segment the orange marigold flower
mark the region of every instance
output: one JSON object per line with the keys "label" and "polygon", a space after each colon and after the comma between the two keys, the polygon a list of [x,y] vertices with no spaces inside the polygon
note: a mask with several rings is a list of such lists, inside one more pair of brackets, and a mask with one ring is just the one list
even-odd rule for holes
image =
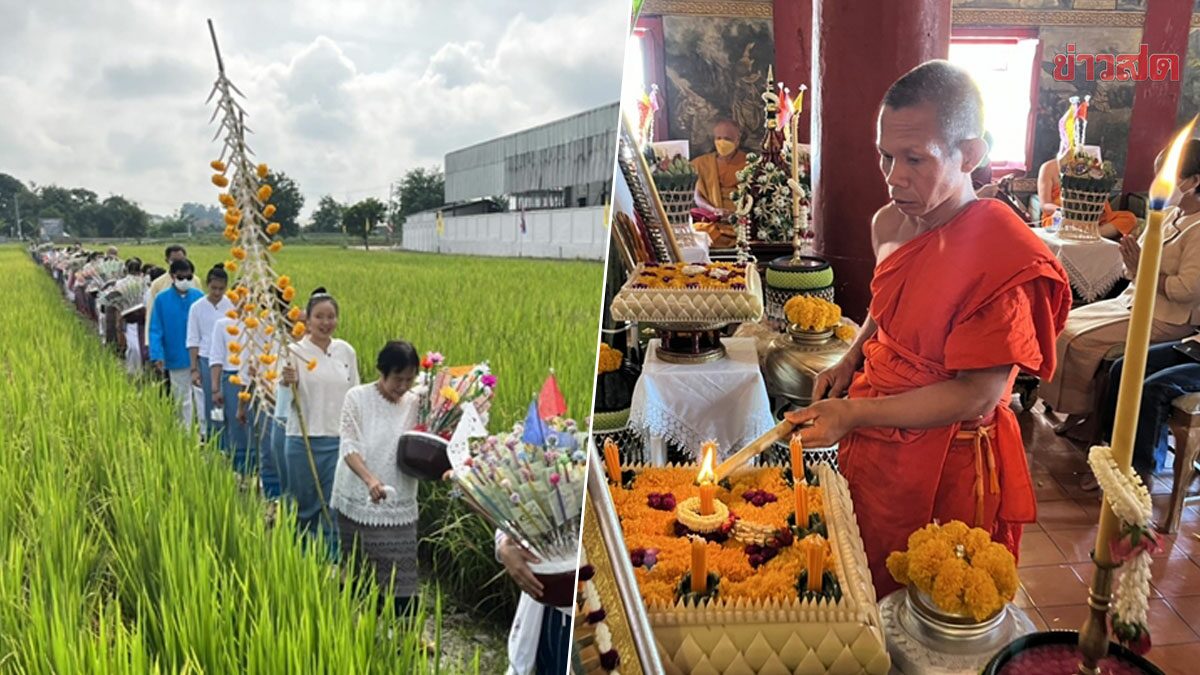
{"label": "orange marigold flower", "polygon": [[296,292],[294,287],[288,287],[283,290],[282,295],[283,299],[287,302],[291,302],[294,298]]}
{"label": "orange marigold flower", "polygon": [[261,354],[259,357],[259,361],[265,365],[270,363],[269,356],[270,355],[265,354]]}
{"label": "orange marigold flower", "polygon": [[268,245],[268,250],[273,253],[278,251],[282,249],[283,245],[282,241],[277,240]]}
{"label": "orange marigold flower", "polygon": [[227,167],[223,161],[219,160],[214,160],[210,162],[210,167],[214,170],[220,172],[225,172]]}
{"label": "orange marigold flower", "polygon": [[231,353],[236,354],[241,351],[241,345],[237,342],[231,341],[227,343],[227,350]]}
{"label": "orange marigold flower", "polygon": [[224,261],[224,268],[226,271],[233,272],[237,271],[238,267],[238,263],[232,260]]}
{"label": "orange marigold flower", "polygon": [[244,321],[245,324],[248,329],[254,329],[258,327],[259,323],[258,319],[253,316],[247,316]]}
{"label": "orange marigold flower", "polygon": [[293,337],[298,339],[302,337],[305,333],[306,328],[304,323],[297,321],[294,326],[291,333]]}
{"label": "orange marigold flower", "polygon": [[234,354],[229,356],[227,360],[229,365],[237,366],[241,366],[241,359],[238,355]]}
{"label": "orange marigold flower", "polygon": [[224,214],[224,221],[229,227],[234,227],[240,224],[242,216],[242,214],[235,210],[231,209]]}
{"label": "orange marigold flower", "polygon": [[235,228],[231,228],[227,227],[224,231],[223,236],[229,241],[235,241],[239,235],[239,231]]}
{"label": "orange marigold flower", "polygon": [[301,310],[297,307],[291,307],[287,314],[288,319],[292,321],[298,320],[301,314]]}
{"label": "orange marigold flower", "polygon": [[266,371],[265,376],[268,381],[273,381],[277,379],[278,375],[277,371],[273,369]]}
{"label": "orange marigold flower", "polygon": [[286,275],[282,275],[278,277],[276,284],[279,289],[285,289],[289,287],[291,283],[290,277]]}
{"label": "orange marigold flower", "polygon": [[[237,293],[233,291],[227,291],[226,296],[227,299],[236,304],[240,299]],[[232,318],[237,318],[235,317],[229,317]]]}
{"label": "orange marigold flower", "polygon": [[232,310],[232,309],[226,312],[226,316],[231,319],[236,320],[238,316],[236,310]]}
{"label": "orange marigold flower", "polygon": [[275,330],[274,326],[268,325],[264,327],[264,334],[267,336],[271,336],[275,331]]}
{"label": "orange marigold flower", "polygon": [[242,391],[238,393],[239,401],[244,402],[249,402],[251,398],[251,394],[246,391]]}
{"label": "orange marigold flower", "polygon": [[268,204],[263,210],[262,214],[264,218],[270,219],[275,213],[277,209],[274,204]]}
{"label": "orange marigold flower", "polygon": [[240,332],[237,326],[233,325],[229,325],[226,329],[227,333],[232,336],[237,336]]}
{"label": "orange marigold flower", "polygon": [[278,233],[281,228],[280,224],[276,222],[272,222],[265,228],[268,235],[273,235]]}
{"label": "orange marigold flower", "polygon": [[259,318],[265,320],[269,318],[270,314],[270,310],[268,309],[263,309],[259,314]]}
{"label": "orange marigold flower", "polygon": [[976,620],[982,620],[990,616],[1003,607],[1004,601],[1000,596],[994,582],[987,572],[976,568],[967,568],[963,584],[963,595],[966,608]]}
{"label": "orange marigold flower", "polygon": [[229,379],[230,383],[236,386],[242,386],[243,382],[239,375],[234,374]]}
{"label": "orange marigold flower", "polygon": [[965,583],[970,569],[967,563],[962,559],[953,556],[942,561],[937,570],[933,583],[931,596],[935,604],[944,611],[955,613],[960,613],[966,608],[963,597]]}
{"label": "orange marigold flower", "polygon": [[239,260],[244,260],[246,257],[246,252],[243,248],[239,247],[235,247],[231,249],[231,253],[233,257]]}
{"label": "orange marigold flower", "polygon": [[257,174],[260,178],[266,178],[268,174],[269,170],[268,165],[264,163],[259,163],[256,168]]}
{"label": "orange marigold flower", "polygon": [[248,304],[244,307],[244,311],[248,314],[254,312],[257,307],[257,305],[253,304]]}
{"label": "orange marigold flower", "polygon": [[307,371],[314,371],[318,364],[317,360],[315,358],[309,360],[306,365]]}
{"label": "orange marigold flower", "polygon": [[229,182],[227,178],[220,174],[214,174],[212,177],[212,183],[218,187],[224,187],[228,186]]}
{"label": "orange marigold flower", "polygon": [[218,197],[219,202],[223,205],[227,207],[234,207],[236,204],[236,200],[228,193],[220,193]]}
{"label": "orange marigold flower", "polygon": [[257,192],[257,197],[260,202],[266,202],[270,197],[273,191],[272,187],[268,184],[263,184],[265,185],[260,186]]}
{"label": "orange marigold flower", "polygon": [[894,551],[886,558],[886,565],[894,580],[901,585],[908,585],[910,581],[908,574],[908,556],[907,552]]}

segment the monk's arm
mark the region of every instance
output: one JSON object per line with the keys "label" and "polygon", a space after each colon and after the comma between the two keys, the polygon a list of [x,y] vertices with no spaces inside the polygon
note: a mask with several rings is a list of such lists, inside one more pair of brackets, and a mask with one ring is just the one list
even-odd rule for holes
{"label": "monk's arm", "polygon": [[709,203],[704,197],[701,190],[701,184],[698,180],[694,192],[694,200],[697,206],[713,211],[719,211],[719,208]]}
{"label": "monk's arm", "polygon": [[853,365],[856,370],[862,367],[863,361],[863,346],[877,331],[877,325],[869,314],[857,336],[842,359],[848,359]]}
{"label": "monk's arm", "polygon": [[976,420],[989,414],[994,410],[1005,393],[1012,366],[1001,366],[988,369],[961,371],[956,378],[911,390],[897,395],[849,400],[852,405],[851,424],[852,428],[871,427],[885,427],[919,429],[942,427],[956,423]]}
{"label": "monk's arm", "polygon": [[1037,189],[1039,199],[1043,213],[1051,213],[1059,207],[1053,200],[1053,195],[1054,179],[1051,168],[1047,162],[1039,170]]}

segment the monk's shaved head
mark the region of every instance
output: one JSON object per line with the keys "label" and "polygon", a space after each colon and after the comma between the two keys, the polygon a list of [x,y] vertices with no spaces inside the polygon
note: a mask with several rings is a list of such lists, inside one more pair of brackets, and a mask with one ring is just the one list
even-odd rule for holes
{"label": "monk's shaved head", "polygon": [[918,66],[897,80],[885,94],[882,105],[897,110],[929,104],[935,109],[938,128],[942,137],[942,141],[948,149],[955,149],[961,141],[982,137],[984,130],[983,105],[980,90],[967,71],[944,60],[932,60]]}
{"label": "monk's shaved head", "polygon": [[740,136],[740,127],[732,120],[727,118],[723,118],[716,121],[712,129],[713,133],[715,137],[722,137],[737,140]]}

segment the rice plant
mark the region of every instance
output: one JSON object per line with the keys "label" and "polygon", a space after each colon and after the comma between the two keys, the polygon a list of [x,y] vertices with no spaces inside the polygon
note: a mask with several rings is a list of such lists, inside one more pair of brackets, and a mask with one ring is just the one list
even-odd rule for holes
{"label": "rice plant", "polygon": [[259,497],[239,490],[219,452],[180,431],[169,400],[153,388],[131,387],[118,363],[62,302],[52,280],[15,247],[0,248],[0,293],[21,300],[0,305],[0,322],[8,327],[5,348],[0,354],[0,591],[0,673],[364,673],[461,672],[459,664],[446,664],[421,649],[420,637],[424,621],[440,622],[440,603],[435,599],[431,618],[419,611],[415,627],[377,616],[371,579],[342,582],[336,572],[302,550],[288,510],[274,529],[266,528]]}

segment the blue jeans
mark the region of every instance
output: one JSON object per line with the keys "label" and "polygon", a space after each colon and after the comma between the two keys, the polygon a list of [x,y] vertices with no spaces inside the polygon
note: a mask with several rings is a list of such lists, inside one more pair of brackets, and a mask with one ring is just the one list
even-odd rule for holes
{"label": "blue jeans", "polygon": [[274,421],[270,412],[256,406],[251,412],[250,425],[251,438],[250,447],[250,454],[258,461],[260,470],[260,478],[263,496],[268,499],[276,499],[281,496],[280,480],[277,465],[272,451],[271,436]]}
{"label": "blue jeans", "polygon": [[247,425],[238,421],[237,414],[239,403],[238,394],[243,388],[230,382],[230,378],[237,372],[224,371],[222,378],[222,390],[224,401],[224,413],[225,417],[224,432],[222,436],[221,447],[226,456],[231,458],[234,470],[243,475],[253,471],[253,460],[249,454],[250,435]]}
{"label": "blue jeans", "polygon": [[273,460],[281,496],[289,495],[288,470],[285,451],[286,439],[286,419],[281,419],[270,417],[267,423],[269,427],[269,441],[268,448]]}
{"label": "blue jeans", "polygon": [[[319,530],[323,537],[332,559],[337,560],[338,540],[333,509],[327,506],[330,499],[335,471],[339,458],[339,437],[309,437],[313,460],[310,464],[304,437],[298,436],[287,436],[285,450],[287,470],[287,485],[296,502],[297,510],[297,523],[301,533],[314,537]],[[314,464],[316,471],[315,481],[313,470]]]}
{"label": "blue jeans", "polygon": [[[1141,474],[1156,472],[1164,467],[1168,445],[1166,424],[1171,414],[1171,401],[1185,394],[1200,391],[1200,364],[1174,349],[1176,342],[1151,346],[1148,355],[1141,405],[1139,410],[1133,452],[1133,468]],[[1101,420],[1106,436],[1111,439],[1120,380],[1124,362],[1122,357],[1116,361],[1111,368]]]}

